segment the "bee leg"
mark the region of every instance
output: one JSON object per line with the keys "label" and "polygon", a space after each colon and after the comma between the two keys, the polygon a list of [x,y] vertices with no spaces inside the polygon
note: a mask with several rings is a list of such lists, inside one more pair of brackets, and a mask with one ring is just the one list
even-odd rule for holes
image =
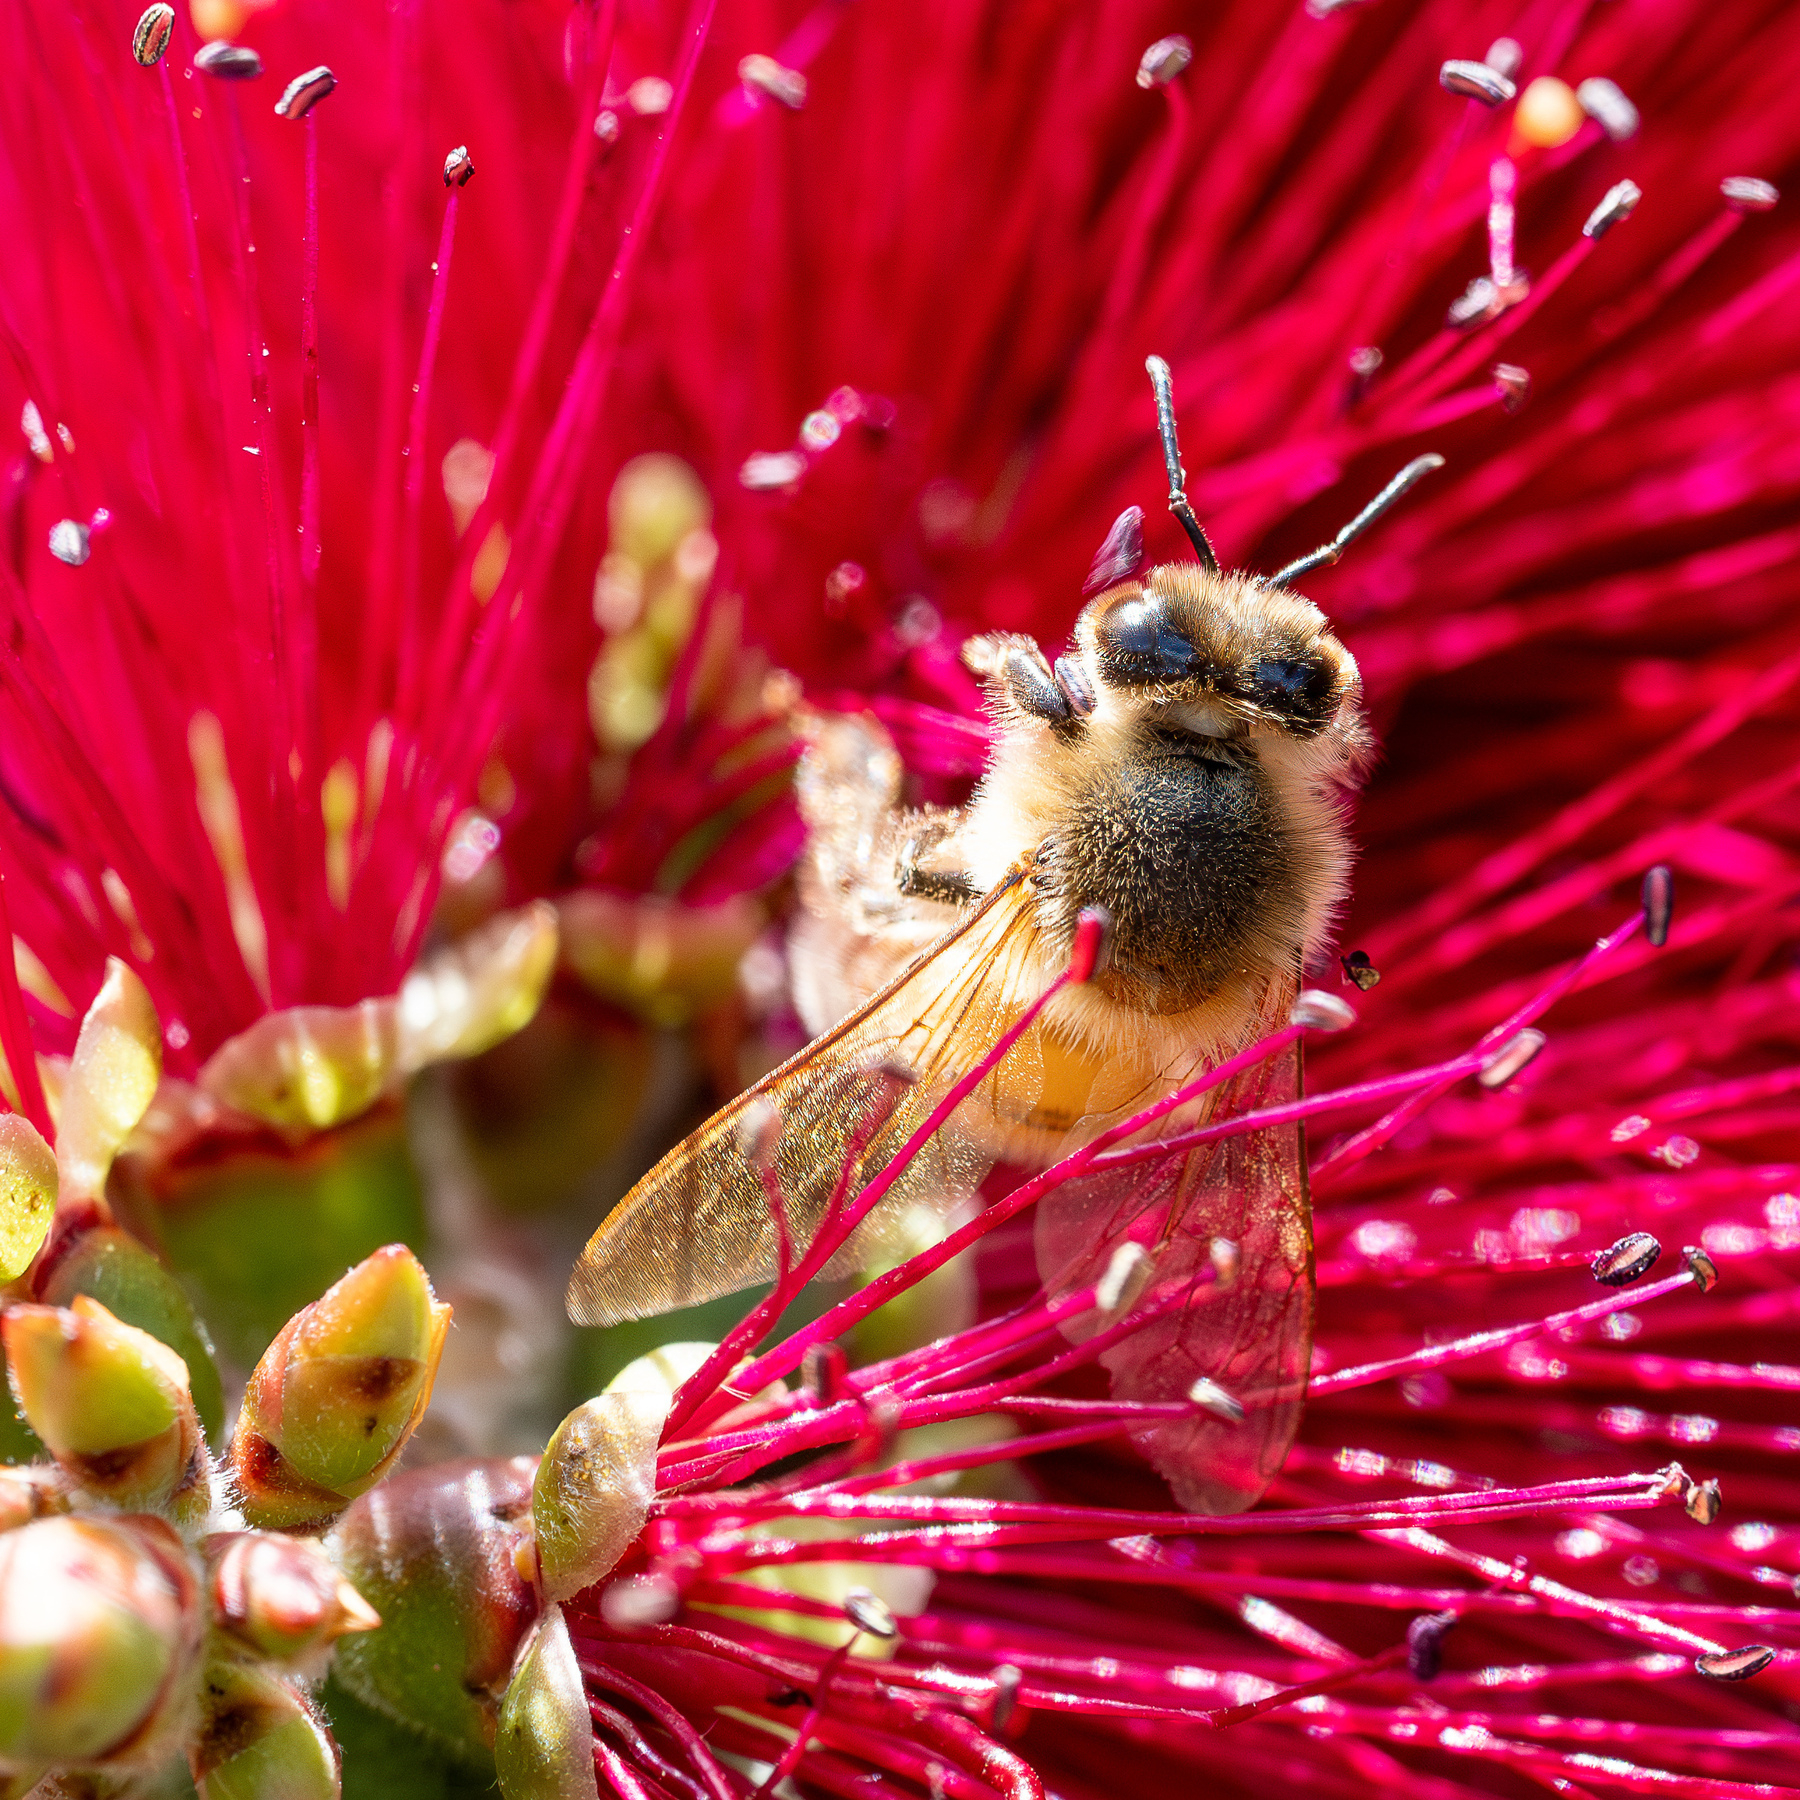
{"label": "bee leg", "polygon": [[953,906],[962,906],[980,897],[981,890],[967,871],[950,867],[928,866],[922,858],[934,847],[918,835],[903,841],[896,856],[895,867],[896,888],[901,895]]}
{"label": "bee leg", "polygon": [[1042,651],[1034,644],[1015,642],[1005,653],[1001,670],[1010,697],[1023,712],[1045,721],[1055,728],[1073,728],[1076,720],[1070,697],[1058,683]]}
{"label": "bee leg", "polygon": [[1058,658],[1054,666],[1055,680],[1065,696],[1073,713],[1077,715],[1091,714],[1097,704],[1097,696],[1091,679],[1079,655],[1065,655]]}

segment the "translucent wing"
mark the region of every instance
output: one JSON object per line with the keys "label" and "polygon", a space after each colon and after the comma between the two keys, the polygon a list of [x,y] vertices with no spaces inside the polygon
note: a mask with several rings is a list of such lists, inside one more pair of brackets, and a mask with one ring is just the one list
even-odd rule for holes
{"label": "translucent wing", "polygon": [[[1134,1242],[1150,1256],[1152,1272],[1135,1308],[1144,1316],[1135,1330],[1101,1355],[1116,1399],[1179,1402],[1201,1378],[1210,1379],[1246,1409],[1241,1423],[1198,1410],[1192,1417],[1143,1428],[1136,1440],[1186,1509],[1218,1514],[1239,1511],[1255,1503],[1284,1458],[1298,1428],[1311,1352],[1314,1280],[1309,1200],[1301,1128],[1293,1125],[1253,1131],[1158,1157],[1118,1162],[1059,1188],[1039,1203],[1036,1230],[1039,1270],[1053,1293],[1098,1281],[1123,1243]],[[1215,1091],[1206,1107],[1173,1115],[1156,1128],[1159,1141],[1296,1098],[1301,1087],[1297,1044]],[[1284,1017],[1292,992],[1283,985],[1265,1004],[1265,1027]]]}
{"label": "translucent wing", "polygon": [[[770,1101],[781,1116],[773,1160],[795,1258],[811,1244],[847,1169],[849,1195],[885,1168],[951,1085],[987,1052],[1054,973],[1040,957],[1032,883],[1023,872],[1011,876],[868,1003],[714,1116],[639,1182],[590,1239],[570,1282],[568,1309],[576,1322],[598,1326],[690,1306],[778,1276],[781,1241],[762,1179],[743,1141],[752,1106]],[[1040,1080],[1030,1034],[957,1109],[951,1130],[940,1131],[826,1269],[845,1273],[874,1261],[907,1213],[920,1204],[945,1213],[977,1186],[1013,1121],[1031,1112]]]}

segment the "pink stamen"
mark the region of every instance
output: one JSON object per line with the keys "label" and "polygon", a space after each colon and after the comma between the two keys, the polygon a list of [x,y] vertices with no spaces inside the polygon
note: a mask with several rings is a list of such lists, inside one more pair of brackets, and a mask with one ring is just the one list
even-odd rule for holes
{"label": "pink stamen", "polygon": [[433,280],[408,422],[402,531],[401,626],[396,708],[402,718],[412,716],[423,621],[420,616],[420,561],[422,553],[422,514],[426,477],[426,438],[433,381],[444,321],[457,215],[463,188],[454,184],[448,190],[436,253],[432,266]]}
{"label": "pink stamen", "polygon": [[1304,1028],[1290,1025],[1262,1040],[1139,1113],[1098,1135],[1089,1143],[996,1202],[934,1246],[865,1285],[750,1366],[744,1378],[761,1383],[789,1372],[811,1344],[844,1335],[855,1323],[1030,1206],[1055,1187],[1077,1175],[1110,1146],[1147,1127],[1198,1096],[1261,1064],[1300,1036]]}
{"label": "pink stamen", "polygon": [[1605,1298],[1534,1321],[1470,1335],[1450,1343],[1427,1347],[1411,1354],[1323,1375],[1314,1380],[1311,1391],[1318,1396],[1436,1367],[1444,1363],[1462,1360],[1517,1342],[1590,1322],[1676,1292],[1697,1282],[1693,1272],[1687,1271],[1640,1288],[1621,1289]]}

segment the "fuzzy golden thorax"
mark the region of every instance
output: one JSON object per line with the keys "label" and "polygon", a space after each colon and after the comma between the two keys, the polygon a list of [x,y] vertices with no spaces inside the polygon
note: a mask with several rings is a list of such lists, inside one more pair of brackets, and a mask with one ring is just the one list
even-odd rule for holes
{"label": "fuzzy golden thorax", "polygon": [[1274,977],[1293,979],[1322,944],[1345,887],[1350,855],[1341,817],[1343,794],[1360,775],[1367,747],[1356,664],[1309,600],[1240,575],[1215,575],[1192,564],[1157,567],[1096,597],[1077,621],[1075,648],[1052,667],[1028,639],[987,639],[984,663],[1000,738],[964,831],[976,887],[987,890],[1022,856],[1036,861],[1042,927],[1050,945],[1066,945],[1082,907],[1103,906],[1113,919],[1112,967],[1101,988],[1118,1006],[1166,1017],[1224,1000],[1233,1012]]}

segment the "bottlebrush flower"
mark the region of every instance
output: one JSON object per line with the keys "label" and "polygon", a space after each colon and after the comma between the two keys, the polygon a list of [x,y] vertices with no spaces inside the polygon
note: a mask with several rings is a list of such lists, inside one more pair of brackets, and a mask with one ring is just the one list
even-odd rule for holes
{"label": "bottlebrush flower", "polygon": [[[1791,1385],[1791,891],[1791,494],[1779,423],[1799,345],[1780,301],[1800,272],[1792,226],[1770,208],[1796,147],[1778,92],[1800,40],[1777,16],[1502,14],[1436,6],[1036,20],[823,13],[726,40],[807,77],[798,112],[753,74],[715,100],[703,149],[681,165],[638,322],[643,378],[619,398],[620,447],[677,447],[708,476],[722,556],[760,637],[819,691],[871,692],[922,783],[968,775],[981,754],[954,648],[969,629],[1002,624],[1060,643],[1104,520],[1162,491],[1140,363],[1153,350],[1174,362],[1193,496],[1229,559],[1271,568],[1320,541],[1415,450],[1443,451],[1448,468],[1340,570],[1307,582],[1359,656],[1388,752],[1360,819],[1367,850],[1346,933],[1368,1021],[1314,1059],[1323,1087],[1496,1054],[1482,1038],[1619,919],[1619,891],[1666,856],[1687,896],[1671,953],[1612,937],[1545,1053],[1469,1097],[1410,1102],[1317,1150],[1322,1308],[1320,1381],[1276,1499],[1289,1504],[1617,1473],[1635,1442],[1715,1447],[1752,1517],[1703,1539],[1712,1491],[1683,1482],[1689,1513],[1642,1533],[1607,1506],[1571,1519],[1140,1559],[965,1552],[917,1653],[968,1673],[1005,1659],[1087,1692],[1088,1717],[1032,1726],[1054,1791],[1116,1793],[1123,1742],[1148,1786],[1300,1780],[1323,1791],[1503,1789],[1515,1768],[1592,1791],[1667,1785],[1701,1794],[1776,1776],[1788,1739],[1763,1700],[1792,1677],[1780,1662],[1740,1697],[1696,1687],[1672,1629],[1788,1641],[1792,1568],[1755,1560],[1794,1529],[1777,1473],[1794,1446],[1767,1399]],[[1707,1250],[1752,1291],[1559,1322],[1588,1257],[1635,1228]],[[613,1789],[674,1779],[637,1749],[695,1757],[720,1668],[702,1661],[683,1727],[656,1681],[609,1687],[591,1607],[586,1667]],[[1230,1701],[1350,1670],[1372,1685],[1207,1739],[1173,1720],[1101,1721],[1120,1683],[1165,1698],[1167,1667]],[[1460,1614],[1446,1687],[1364,1670],[1367,1653],[1399,1650],[1389,1610]],[[1550,1320],[1449,1373],[1430,1358],[1350,1379],[1466,1326]],[[1092,1448],[1050,1464],[1061,1490],[1090,1501],[1158,1491]],[[1194,36],[1191,68],[1165,52],[1132,84],[1140,50],[1177,23]],[[697,1584],[757,1553],[726,1529]],[[826,1748],[800,1778],[832,1791],[853,1779]],[[1429,1623],[1415,1633],[1421,1671],[1439,1654]],[[1493,55],[1492,80],[1441,67]]]}
{"label": "bottlebrush flower", "polygon": [[[0,145],[14,264],[0,409],[18,424],[7,487],[4,814],[0,854],[32,1023],[49,1049],[64,1049],[110,954],[138,970],[163,1018],[170,1085],[151,1130],[167,1154],[198,1133],[261,1128],[296,1139],[364,1112],[424,1062],[480,1049],[530,1016],[554,956],[554,922],[543,912],[504,922],[401,992],[429,927],[445,849],[477,803],[497,723],[528,683],[533,623],[506,605],[478,631],[464,615],[449,634],[436,594],[457,548],[442,486],[464,498],[469,474],[437,441],[447,420],[495,385],[491,366],[441,348],[462,186],[411,157],[385,201],[390,231],[429,205],[442,219],[438,259],[397,251],[377,328],[358,246],[336,225],[360,151],[330,152],[336,76],[321,65],[285,96],[247,46],[201,57],[186,19],[99,3],[32,24],[21,40],[21,106],[10,110]],[[368,30],[341,33],[343,75],[380,87],[362,65]],[[504,535],[488,545],[476,581],[486,599],[508,556]],[[415,314],[408,294],[436,268],[431,300]]]}

